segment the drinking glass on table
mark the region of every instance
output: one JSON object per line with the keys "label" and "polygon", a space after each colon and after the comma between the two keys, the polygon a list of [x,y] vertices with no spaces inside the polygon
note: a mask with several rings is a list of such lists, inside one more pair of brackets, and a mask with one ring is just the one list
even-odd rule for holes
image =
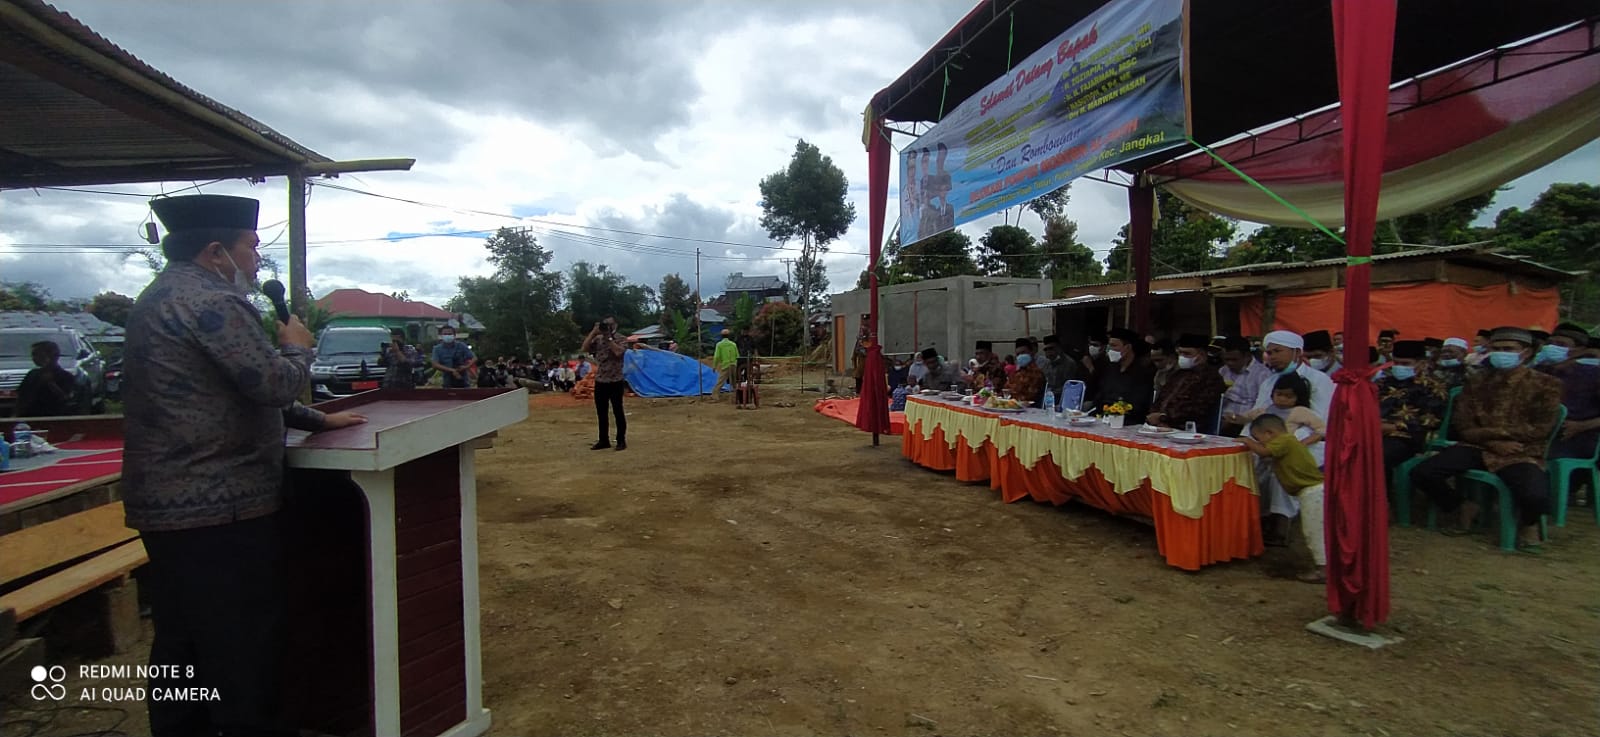
{"label": "drinking glass on table", "polygon": [[1185,423],[1185,432],[1192,436],[1197,434],[1197,427],[1195,421],[1190,421]]}

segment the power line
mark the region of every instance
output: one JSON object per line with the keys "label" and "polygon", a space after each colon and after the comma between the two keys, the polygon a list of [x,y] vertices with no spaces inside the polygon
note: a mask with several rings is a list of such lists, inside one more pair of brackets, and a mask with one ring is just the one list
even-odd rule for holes
{"label": "power line", "polygon": [[[537,218],[440,204],[387,195],[339,185],[315,182],[315,186],[322,187],[420,206],[527,222],[566,227],[571,227],[643,237],[746,248],[752,248],[781,251],[795,251],[800,249],[796,247],[755,244],[686,237],[577,224],[565,223]],[[863,253],[845,252],[834,252],[852,255],[869,255]]]}

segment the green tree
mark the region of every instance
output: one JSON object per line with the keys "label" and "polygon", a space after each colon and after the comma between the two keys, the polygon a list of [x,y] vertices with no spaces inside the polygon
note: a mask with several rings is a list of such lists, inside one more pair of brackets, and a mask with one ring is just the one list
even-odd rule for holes
{"label": "green tree", "polygon": [[502,228],[484,242],[496,273],[487,277],[461,277],[458,281],[458,294],[446,303],[445,310],[456,313],[470,313],[485,323],[486,329],[477,346],[482,353],[531,356],[537,353],[559,354],[576,350],[581,335],[569,312],[561,310],[564,282],[562,273],[546,271],[552,257],[528,230],[519,228]]}
{"label": "green tree", "polygon": [[128,314],[134,304],[134,299],[125,295],[107,291],[95,296],[86,310],[99,319],[120,327],[125,327]]}
{"label": "green tree", "polygon": [[1095,283],[1102,279],[1102,265],[1090,247],[1077,240],[1077,224],[1063,216],[1057,216],[1046,220],[1044,236],[1041,246],[1044,276],[1070,284]]}
{"label": "green tree", "polygon": [[1041,271],[1039,249],[1034,237],[1023,228],[1013,225],[996,225],[979,239],[978,265],[986,275],[1025,278],[1039,278]]}
{"label": "green tree", "polygon": [[686,318],[697,314],[698,303],[686,281],[678,273],[669,273],[663,277],[656,292],[661,303],[661,326],[670,329],[675,325],[674,314]]}
{"label": "green tree", "polygon": [[53,301],[48,290],[36,282],[0,282],[0,311],[47,311]]}
{"label": "green tree", "polygon": [[750,293],[744,291],[734,303],[733,315],[730,316],[725,326],[735,335],[741,335],[751,328],[757,312],[758,305]]}
{"label": "green tree", "polygon": [[1345,246],[1318,229],[1278,226],[1264,226],[1227,250],[1222,266],[1234,266],[1278,262],[1286,263],[1298,261],[1304,262],[1341,256],[1345,253]]}
{"label": "green tree", "polygon": [[801,139],[787,167],[762,179],[759,184],[763,213],[761,224],[772,239],[784,243],[797,239],[801,241],[801,255],[796,265],[797,300],[802,308],[827,290],[826,270],[822,258],[831,243],[844,235],[856,217],[854,205],[847,201],[848,181],[842,171],[814,145]]}
{"label": "green tree", "polygon": [[805,320],[803,311],[796,305],[779,302],[766,303],[756,314],[751,327],[751,333],[758,349],[766,351],[768,355],[794,355],[800,352],[805,334]]}
{"label": "green tree", "polygon": [[1527,210],[1512,207],[1500,212],[1495,221],[1495,240],[1500,247],[1548,265],[1570,270],[1600,271],[1600,186],[1583,183],[1556,183],[1547,188]]}
{"label": "green tree", "polygon": [[567,279],[567,303],[577,324],[586,330],[594,323],[609,317],[615,317],[621,329],[628,330],[637,329],[652,321],[647,317],[650,313],[649,305],[655,293],[647,287],[631,283],[626,277],[603,264],[592,264],[586,261],[579,261],[572,266]]}
{"label": "green tree", "polygon": [[[1157,189],[1159,217],[1152,236],[1151,271],[1156,276],[1205,270],[1215,267],[1219,261],[1219,252],[1232,240],[1237,228],[1236,221],[1195,208],[1163,190]],[[1114,280],[1125,280],[1132,277],[1128,226],[1124,225],[1113,242],[1113,247],[1107,257],[1107,277]]]}
{"label": "green tree", "polygon": [[1070,183],[1031,200],[1024,205],[1026,209],[1038,215],[1042,221],[1048,223],[1052,220],[1064,218],[1065,210],[1070,198]]}
{"label": "green tree", "polygon": [[1583,183],[1556,183],[1547,188],[1528,209],[1508,208],[1498,214],[1495,224],[1495,240],[1498,246],[1513,254],[1524,256],[1541,263],[1570,271],[1588,271],[1587,277],[1570,281],[1562,287],[1564,309],[1568,318],[1588,323],[1600,322],[1600,283],[1593,275],[1600,272],[1600,186]]}
{"label": "green tree", "polygon": [[1402,243],[1408,244],[1441,246],[1476,242],[1485,240],[1493,233],[1489,229],[1473,227],[1472,223],[1490,206],[1496,193],[1492,191],[1465,198],[1435,209],[1396,218],[1380,226],[1378,233],[1394,236]]}

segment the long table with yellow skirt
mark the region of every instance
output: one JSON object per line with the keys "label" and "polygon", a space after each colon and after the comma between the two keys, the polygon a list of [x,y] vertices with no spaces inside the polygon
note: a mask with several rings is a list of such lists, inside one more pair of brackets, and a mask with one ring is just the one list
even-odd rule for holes
{"label": "long table with yellow skirt", "polygon": [[1146,517],[1154,523],[1159,552],[1169,565],[1195,571],[1204,565],[1257,556],[1263,553],[1253,455],[1233,438],[1209,437],[1197,444],[1184,444],[1162,437],[1140,434],[1137,428],[1113,428],[1100,424],[1072,424],[1043,410],[1002,413],[930,396],[908,397],[902,455],[925,468],[954,472],[959,481],[985,482],[1008,503],[1027,498],[1056,505],[1075,499],[1111,513]]}

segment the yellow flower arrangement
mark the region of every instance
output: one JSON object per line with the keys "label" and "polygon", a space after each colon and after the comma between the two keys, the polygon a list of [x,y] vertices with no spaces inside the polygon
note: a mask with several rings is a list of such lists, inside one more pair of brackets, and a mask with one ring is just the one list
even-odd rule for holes
{"label": "yellow flower arrangement", "polygon": [[1115,403],[1103,406],[1102,411],[1107,415],[1125,415],[1133,409],[1132,405],[1125,401],[1120,400]]}

